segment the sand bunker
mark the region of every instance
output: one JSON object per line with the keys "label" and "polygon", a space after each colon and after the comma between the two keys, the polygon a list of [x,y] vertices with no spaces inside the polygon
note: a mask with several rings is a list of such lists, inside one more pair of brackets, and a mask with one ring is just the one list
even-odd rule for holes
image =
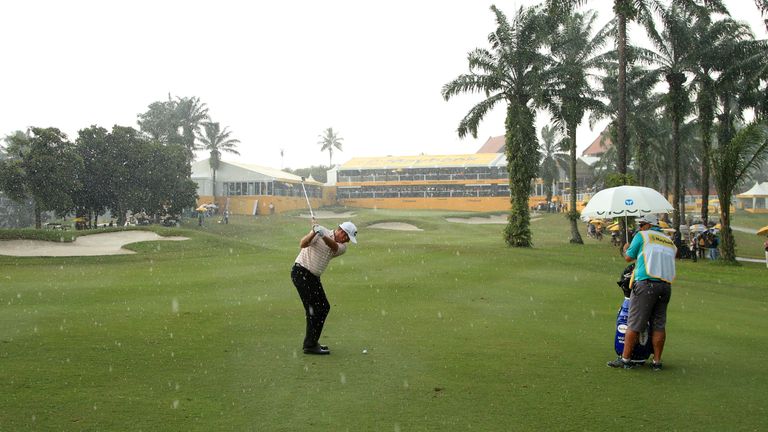
{"label": "sand bunker", "polygon": [[399,222],[387,222],[385,223],[378,223],[367,226],[365,228],[384,229],[388,230],[409,231],[423,231],[423,230],[411,224]]}
{"label": "sand bunker", "polygon": [[[349,212],[337,213],[329,211],[318,210],[314,212],[315,219],[335,219],[333,218],[342,219],[349,219],[353,217],[355,213]],[[311,215],[308,213],[301,213],[298,217],[307,218],[311,218]]]}
{"label": "sand bunker", "polygon": [[[446,218],[446,221],[455,223],[476,224],[506,224],[508,216],[506,215],[493,215],[486,217],[481,217],[459,218]],[[535,222],[541,218],[533,218],[530,222]]]}
{"label": "sand bunker", "polygon": [[18,240],[0,241],[0,255],[33,257],[34,256],[58,257],[69,256],[90,256],[132,254],[136,252],[121,248],[127,244],[146,241],[172,241],[189,240],[185,237],[163,237],[153,232],[145,231],[125,231],[118,232],[95,234],[79,237],[75,241],[67,243],[59,243],[36,240]]}

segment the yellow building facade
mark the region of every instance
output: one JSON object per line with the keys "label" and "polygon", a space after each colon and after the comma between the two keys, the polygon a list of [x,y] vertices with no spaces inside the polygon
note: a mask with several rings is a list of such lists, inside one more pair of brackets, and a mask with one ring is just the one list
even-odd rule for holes
{"label": "yellow building facade", "polygon": [[[336,196],[339,204],[352,207],[402,209],[432,209],[466,211],[505,211],[510,209],[510,196],[505,156],[501,153],[477,153],[473,154],[366,157],[354,158],[339,167],[336,171]],[[538,180],[532,184],[532,194],[528,206],[533,207],[545,200],[543,184]]]}

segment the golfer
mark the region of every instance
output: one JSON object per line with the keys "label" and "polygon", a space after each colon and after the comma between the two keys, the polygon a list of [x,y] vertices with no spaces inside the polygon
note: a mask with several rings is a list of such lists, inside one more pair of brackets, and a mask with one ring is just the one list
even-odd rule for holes
{"label": "golfer", "polygon": [[639,228],[630,245],[625,245],[625,258],[628,263],[637,260],[634,273],[634,282],[631,294],[628,320],[622,356],[608,363],[609,367],[630,369],[636,366],[630,361],[633,348],[636,344],[640,333],[648,322],[652,318],[652,342],[654,354],[651,366],[654,371],[662,370],[662,356],[666,335],[665,329],[667,309],[671,294],[671,283],[675,277],[675,258],[677,250],[672,240],[663,233],[658,226],[658,218],[652,214],[636,218]]}
{"label": "golfer", "polygon": [[347,242],[357,243],[356,237],[357,230],[354,224],[348,221],[341,224],[332,232],[313,222],[312,230],[300,240],[301,250],[295,261],[291,274],[291,279],[299,294],[305,310],[306,320],[306,330],[303,348],[304,354],[325,355],[330,354],[328,347],[318,343],[330,307],[320,277],[327,267],[331,259],[338,257],[346,252]]}

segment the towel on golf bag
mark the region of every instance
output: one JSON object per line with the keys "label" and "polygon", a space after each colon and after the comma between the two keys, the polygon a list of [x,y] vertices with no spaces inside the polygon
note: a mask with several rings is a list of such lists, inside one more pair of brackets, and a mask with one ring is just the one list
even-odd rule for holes
{"label": "towel on golf bag", "polygon": [[[631,288],[630,283],[632,274],[636,263],[630,263],[623,271],[617,283],[624,293],[624,300],[617,315],[615,339],[614,344],[617,355],[621,356],[624,348],[624,340],[627,328],[628,317],[631,298]],[[652,344],[652,329],[650,321],[646,329],[639,334],[638,340],[632,352],[631,359],[634,362],[645,362],[653,351]]]}

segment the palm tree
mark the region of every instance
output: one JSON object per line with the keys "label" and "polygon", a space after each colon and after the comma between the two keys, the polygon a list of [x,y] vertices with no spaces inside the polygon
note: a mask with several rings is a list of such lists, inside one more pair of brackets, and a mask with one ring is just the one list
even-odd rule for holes
{"label": "palm tree", "polygon": [[557,125],[566,131],[570,158],[569,179],[571,191],[568,216],[571,227],[570,243],[583,244],[578,228],[577,222],[579,214],[576,208],[576,196],[577,188],[576,167],[577,161],[576,150],[577,146],[576,131],[587,111],[602,110],[604,106],[589,82],[590,72],[599,69],[602,65],[603,57],[595,54],[605,46],[611,24],[603,28],[593,38],[591,35],[596,15],[593,11],[583,15],[578,13],[563,17],[559,25],[551,32],[548,44],[550,48],[552,64],[545,75],[544,94],[544,106],[549,109]]}
{"label": "palm tree", "polygon": [[469,73],[461,75],[443,86],[442,94],[446,101],[462,93],[483,93],[486,98],[472,108],[460,122],[457,131],[460,138],[470,134],[476,138],[479,124],[488,112],[499,104],[506,104],[505,137],[505,152],[509,177],[511,209],[504,235],[506,244],[515,247],[531,247],[532,243],[528,202],[532,180],[536,177],[538,166],[538,157],[536,133],[534,124],[535,114],[530,104],[541,91],[541,72],[546,67],[547,59],[539,50],[543,43],[546,30],[546,18],[538,7],[519,8],[512,22],[495,6],[490,7],[496,17],[497,29],[488,36],[490,49],[478,48],[468,53]]}
{"label": "palm tree", "polygon": [[[626,27],[628,21],[636,20],[642,23],[648,28],[653,29],[653,22],[650,7],[656,4],[656,0],[614,0],[614,10],[617,20],[617,38],[616,42],[618,57],[618,97],[616,126],[617,130],[617,137],[615,144],[617,151],[617,171],[623,175],[627,175],[628,157],[627,110],[627,83],[626,79],[627,67],[627,36]],[[551,14],[556,15],[569,14],[574,7],[584,4],[587,0],[547,0],[547,5]]]}
{"label": "palm tree", "polygon": [[[658,130],[658,119],[657,111],[660,103],[658,96],[653,93],[653,88],[657,85],[659,74],[655,71],[649,70],[636,64],[640,53],[634,46],[628,46],[628,62],[633,65],[626,72],[626,90],[628,98],[627,132],[628,138],[626,147],[630,167],[632,159],[636,162],[634,166],[636,175],[640,185],[646,186],[652,176],[651,172],[653,155],[652,150]],[[612,51],[605,54],[605,61],[603,67],[606,74],[600,78],[600,94],[607,102],[603,110],[593,110],[590,115],[590,124],[595,124],[599,119],[612,118],[610,127],[612,143],[617,141],[616,114],[618,110],[618,72],[617,51]],[[612,146],[607,150],[614,154],[612,166],[617,166],[615,155],[617,151],[616,146]]]}
{"label": "palm tree", "polygon": [[694,71],[697,60],[697,52],[695,48],[695,35],[692,28],[697,20],[697,16],[687,9],[673,5],[668,8],[662,8],[660,14],[663,28],[661,34],[650,33],[650,38],[657,51],[653,52],[646,51],[647,56],[653,59],[657,65],[657,71],[663,75],[668,85],[668,89],[665,95],[665,104],[666,112],[672,122],[672,170],[673,180],[672,197],[674,210],[673,215],[673,227],[679,232],[681,212],[680,208],[682,179],[681,175],[680,152],[681,144],[680,127],[691,108],[689,90],[684,84],[687,80],[686,74]]}
{"label": "palm tree", "polygon": [[564,140],[560,139],[558,128],[545,125],[541,130],[541,135],[542,139],[540,145],[539,150],[542,156],[539,169],[539,175],[543,181],[546,195],[546,201],[551,202],[553,194],[553,183],[559,180],[559,172],[561,167],[567,166],[567,154],[561,151],[568,145]]}
{"label": "palm tree", "polygon": [[706,225],[709,218],[708,212],[709,202],[710,170],[710,159],[713,125],[717,108],[716,78],[729,67],[733,59],[723,55],[734,42],[750,38],[751,32],[747,26],[728,18],[713,22],[708,11],[703,11],[693,26],[696,55],[696,59],[693,70],[694,74],[693,83],[696,90],[696,105],[701,137],[701,180],[700,187],[702,198],[701,217]]}
{"label": "palm tree", "polygon": [[[617,148],[618,162],[617,169],[619,173],[625,175],[627,171],[628,161],[628,148],[627,117],[628,110],[627,95],[627,82],[626,78],[627,70],[628,48],[626,27],[628,22],[635,20],[642,24],[652,36],[656,33],[652,15],[652,9],[660,9],[661,5],[658,0],[614,0],[613,10],[616,15],[618,28],[616,41],[618,58],[618,97],[616,126],[617,130],[617,138],[615,144]],[[558,15],[570,13],[573,8],[584,4],[588,0],[547,0],[546,4],[551,14]],[[677,4],[689,8],[694,7],[698,4],[703,4],[710,10],[726,14],[727,12],[722,0],[672,0],[672,4]]]}
{"label": "palm tree", "polygon": [[731,200],[736,187],[764,162],[768,161],[768,132],[765,125],[758,123],[751,123],[736,134],[731,140],[719,142],[712,154],[712,163],[714,182],[717,190],[720,207],[721,241],[721,258],[727,262],[735,263],[735,243],[730,227],[730,210]]}
{"label": "palm tree", "polygon": [[197,133],[197,138],[201,144],[200,148],[210,152],[210,157],[209,161],[213,176],[213,186],[212,191],[214,202],[216,198],[215,184],[216,186],[216,173],[220,166],[221,156],[222,152],[226,152],[239,155],[235,147],[241,142],[236,139],[230,138],[231,133],[226,126],[222,131],[218,122],[207,122],[202,124],[205,131],[204,135]]}
{"label": "palm tree", "polygon": [[178,122],[181,127],[182,131],[181,137],[189,162],[194,161],[194,152],[197,148],[195,142],[196,135],[200,132],[201,125],[207,120],[209,120],[208,113],[208,109],[205,103],[202,103],[198,97],[193,97],[189,98],[185,97],[181,98],[177,97],[176,110],[175,110]]}
{"label": "palm tree", "polygon": [[335,148],[342,152],[342,144],[343,138],[339,137],[333,130],[332,128],[325,129],[324,135],[320,135],[320,141],[317,143],[322,146],[321,151],[329,151],[329,167],[333,167],[332,161],[333,149]]}

